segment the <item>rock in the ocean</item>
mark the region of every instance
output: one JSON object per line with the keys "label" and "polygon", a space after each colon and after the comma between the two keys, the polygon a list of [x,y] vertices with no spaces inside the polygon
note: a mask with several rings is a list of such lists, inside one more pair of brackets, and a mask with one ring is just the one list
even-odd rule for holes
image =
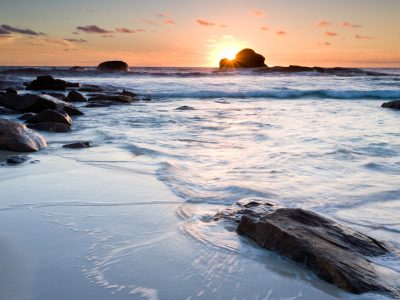
{"label": "rock in the ocean", "polygon": [[13,95],[17,95],[18,93],[16,89],[12,87],[10,87],[6,89],[6,94]]}
{"label": "rock in the ocean", "polygon": [[400,101],[393,101],[389,102],[383,103],[381,107],[386,108],[396,109],[400,109]]}
{"label": "rock in the ocean", "polygon": [[239,234],[245,235],[256,241],[260,246],[278,253],[309,268],[324,280],[350,292],[358,294],[368,292],[381,292],[390,294],[396,297],[400,297],[400,290],[379,276],[369,258],[387,254],[396,255],[388,245],[314,213],[300,209],[281,208],[269,213],[261,214],[257,216],[250,216],[244,215],[241,219],[237,230]]}
{"label": "rock in the ocean", "polygon": [[55,110],[47,109],[26,120],[27,123],[31,124],[42,123],[51,122],[58,123],[62,123],[71,126],[72,124],[72,120],[68,114],[64,112],[60,112]]}
{"label": "rock in the ocean", "polygon": [[67,82],[63,80],[59,79],[55,79],[51,76],[49,75],[46,75],[42,76],[37,76],[37,79],[36,79],[29,83],[26,89],[31,90],[64,90],[69,87],[79,87],[79,83],[75,83]]}
{"label": "rock in the ocean", "polygon": [[194,107],[183,105],[185,106],[181,106],[175,109],[176,110],[184,111],[191,110],[195,110],[195,108],[192,108]]}
{"label": "rock in the ocean", "polygon": [[88,148],[90,147],[90,143],[88,142],[78,142],[76,143],[75,143],[63,145],[63,148],[77,149]]}
{"label": "rock in the ocean", "polygon": [[238,68],[260,68],[267,67],[265,63],[265,59],[262,55],[257,53],[253,50],[248,48],[242,50],[236,54],[235,59],[231,60],[224,58],[220,61],[220,67],[221,69]]}
{"label": "rock in the ocean", "polygon": [[102,92],[104,89],[102,87],[95,85],[82,85],[78,90],[82,92],[93,92],[91,93]]}
{"label": "rock in the ocean", "polygon": [[43,123],[39,123],[29,124],[28,126],[29,128],[34,129],[40,131],[54,132],[58,133],[62,133],[67,132],[71,130],[71,127],[68,125],[63,123],[49,122],[41,122]]}
{"label": "rock in the ocean", "polygon": [[110,95],[100,94],[98,95],[97,95],[88,99],[89,102],[104,101],[109,101],[123,103],[130,103],[134,100],[133,99],[131,96],[121,95]]}
{"label": "rock in the ocean", "polygon": [[126,62],[120,61],[105,61],[107,62],[103,62],[98,65],[97,70],[105,72],[127,72],[129,68],[128,64]]}
{"label": "rock in the ocean", "polygon": [[14,165],[21,164],[25,162],[29,159],[27,156],[21,155],[14,155],[7,157],[7,159],[6,160],[8,164],[12,164]]}
{"label": "rock in the ocean", "polygon": [[38,133],[34,131],[29,129],[24,125],[11,121],[3,119],[0,119],[0,149],[5,150],[19,152],[30,152],[37,151],[46,147],[47,147],[46,140]]}
{"label": "rock in the ocean", "polygon": [[72,102],[85,102],[87,101],[85,97],[80,93],[77,91],[74,90],[69,92],[65,100],[63,101]]}
{"label": "rock in the ocean", "polygon": [[19,120],[27,120],[35,116],[37,114],[33,113],[26,113],[18,117]]}

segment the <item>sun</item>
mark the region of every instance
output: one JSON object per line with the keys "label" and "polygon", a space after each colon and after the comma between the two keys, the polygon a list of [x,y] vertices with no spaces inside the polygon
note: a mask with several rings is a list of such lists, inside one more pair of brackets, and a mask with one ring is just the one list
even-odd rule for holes
{"label": "sun", "polygon": [[225,47],[220,50],[219,57],[220,59],[225,58],[231,60],[235,59],[236,54],[240,51],[235,47]]}

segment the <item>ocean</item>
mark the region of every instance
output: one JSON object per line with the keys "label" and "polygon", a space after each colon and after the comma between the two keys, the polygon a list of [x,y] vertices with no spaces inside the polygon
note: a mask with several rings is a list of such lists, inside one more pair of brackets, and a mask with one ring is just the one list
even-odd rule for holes
{"label": "ocean", "polygon": [[[313,211],[400,248],[400,150],[399,111],[381,108],[383,102],[400,99],[400,69],[372,69],[388,76],[369,76],[357,74],[328,75],[308,72],[288,74],[243,70],[222,72],[212,68],[132,68],[129,74],[103,74],[91,69],[71,71],[66,68],[37,68],[24,71],[2,67],[0,73],[4,78],[29,81],[42,73],[70,81],[102,86],[111,90],[127,90],[137,93],[142,100],[128,105],[88,108],[83,104],[77,105],[86,115],[75,118],[71,133],[43,133],[50,145],[47,149],[29,156],[39,163],[0,167],[0,254],[10,277],[0,290],[1,299],[290,299],[388,299],[379,294],[351,295],[320,280],[314,274],[236,234],[233,223],[213,221],[213,216],[240,201],[255,200],[272,202],[285,207],[298,207]],[[389,273],[400,274],[400,260],[384,256],[377,261]],[[94,147],[77,151],[61,148],[64,143],[89,140]],[[400,275],[392,279],[400,286]]]}

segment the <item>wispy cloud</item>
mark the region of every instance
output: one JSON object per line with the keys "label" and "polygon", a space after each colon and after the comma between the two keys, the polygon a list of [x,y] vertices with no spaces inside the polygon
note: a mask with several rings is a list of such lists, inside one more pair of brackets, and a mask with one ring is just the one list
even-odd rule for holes
{"label": "wispy cloud", "polygon": [[165,24],[172,25],[176,25],[176,22],[174,20],[170,19],[166,19],[164,22]]}
{"label": "wispy cloud", "polygon": [[4,34],[17,33],[25,35],[36,36],[38,36],[45,35],[45,34],[41,32],[37,32],[31,29],[25,28],[14,27],[14,26],[4,24],[0,26],[0,34]]}
{"label": "wispy cloud", "polygon": [[269,29],[270,28],[266,26],[262,26],[260,29],[263,31],[268,31]]}
{"label": "wispy cloud", "polygon": [[275,33],[278,35],[287,35],[287,32],[282,30],[278,31]]}
{"label": "wispy cloud", "polygon": [[115,36],[111,34],[104,34],[103,36],[102,34],[102,38],[112,38]]}
{"label": "wispy cloud", "polygon": [[69,38],[65,38],[64,40],[69,42],[76,43],[80,43],[80,44],[84,43],[88,43],[88,41],[84,39],[79,39]]}
{"label": "wispy cloud", "polygon": [[324,42],[319,42],[318,45],[327,46],[331,46],[331,43],[326,41]]}
{"label": "wispy cloud", "polygon": [[339,35],[335,32],[327,31],[326,30],[325,35],[329,37],[335,37]]}
{"label": "wispy cloud", "polygon": [[317,21],[316,24],[317,27],[330,27],[332,24],[332,22],[324,20],[320,20],[322,21]]}
{"label": "wispy cloud", "polygon": [[369,40],[373,39],[373,37],[364,35],[360,35],[358,34],[354,36],[356,37],[354,38],[359,39]]}
{"label": "wispy cloud", "polygon": [[194,20],[200,25],[205,26],[215,26],[217,25],[213,22],[208,20],[202,19],[198,19]]}
{"label": "wispy cloud", "polygon": [[166,18],[170,15],[167,13],[159,13],[155,15],[158,17],[161,18]]}
{"label": "wispy cloud", "polygon": [[351,22],[344,21],[346,22],[342,22],[341,25],[342,27],[347,28],[362,28],[362,25],[350,23]]}
{"label": "wispy cloud", "polygon": [[266,16],[266,12],[261,10],[252,10],[247,13],[250,15],[256,17],[262,17]]}
{"label": "wispy cloud", "polygon": [[86,33],[103,34],[108,34],[114,32],[112,31],[101,28],[96,25],[88,25],[86,26],[80,26],[76,27],[77,30],[82,31]]}
{"label": "wispy cloud", "polygon": [[128,34],[132,33],[136,33],[136,31],[134,30],[122,27],[120,28],[116,28],[115,31],[119,33],[128,33]]}

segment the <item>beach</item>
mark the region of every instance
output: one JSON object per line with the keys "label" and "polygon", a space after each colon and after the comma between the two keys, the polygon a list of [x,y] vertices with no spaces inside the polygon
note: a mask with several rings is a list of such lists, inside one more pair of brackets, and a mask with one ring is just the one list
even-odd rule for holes
{"label": "beach", "polygon": [[[0,238],[0,261],[4,267],[0,293],[0,299],[275,299],[392,299],[380,293],[353,295],[323,281],[310,271],[273,252],[261,248],[253,241],[237,234],[234,222],[213,220],[216,214],[233,206],[239,201],[267,201],[286,207],[310,210],[344,225],[400,248],[400,225],[397,214],[400,203],[400,134],[398,130],[399,111],[381,108],[382,103],[400,98],[400,71],[396,69],[372,70],[389,74],[385,76],[352,75],[348,76],[316,74],[311,72],[265,74],[250,70],[222,72],[212,68],[132,68],[128,74],[103,74],[89,68],[82,71],[71,71],[67,68],[39,68],[38,72],[73,82],[95,85],[115,91],[128,90],[138,95],[140,101],[122,105],[87,107],[85,102],[75,104],[84,114],[73,119],[72,131],[65,133],[41,132],[47,141],[48,148],[28,155],[30,160],[18,166],[6,164],[3,159],[10,153],[3,154],[0,170],[0,224],[3,229]],[[380,276],[386,276],[399,287],[400,260],[388,254],[374,261],[381,267]],[[0,72],[10,80],[30,81],[40,74],[3,68]],[[90,140],[91,147],[86,149],[65,149],[64,144]],[[20,115],[4,114],[4,119],[15,120]]]}

